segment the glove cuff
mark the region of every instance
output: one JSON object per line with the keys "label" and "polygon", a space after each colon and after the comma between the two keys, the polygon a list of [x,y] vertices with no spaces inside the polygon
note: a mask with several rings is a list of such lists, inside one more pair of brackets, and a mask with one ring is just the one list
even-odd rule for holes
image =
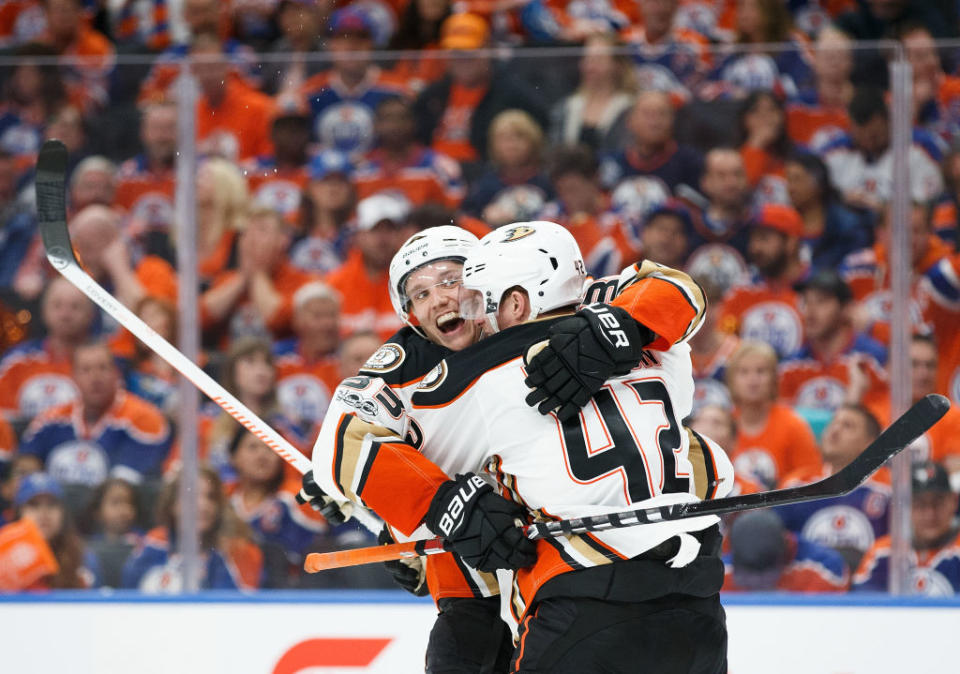
{"label": "glove cuff", "polygon": [[656,338],[655,333],[632,317],[628,311],[620,307],[608,305],[591,305],[581,310],[585,316],[597,340],[618,367],[616,373],[626,373],[638,363],[643,349]]}
{"label": "glove cuff", "polygon": [[449,480],[440,486],[432,500],[423,523],[436,535],[448,538],[455,536],[469,516],[478,499],[482,494],[493,491],[492,487],[473,472],[462,475],[457,475],[455,480]]}

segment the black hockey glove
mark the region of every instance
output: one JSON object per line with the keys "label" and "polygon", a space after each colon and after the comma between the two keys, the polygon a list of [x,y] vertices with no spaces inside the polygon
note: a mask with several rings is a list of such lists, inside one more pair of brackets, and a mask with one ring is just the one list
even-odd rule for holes
{"label": "black hockey glove", "polygon": [[335,526],[342,524],[352,516],[353,504],[347,502],[341,503],[326,494],[314,480],[312,469],[303,474],[301,491],[294,497],[299,504],[308,504],[315,510],[321,513],[330,524]]}
{"label": "black hockey glove", "polygon": [[[391,561],[387,561],[382,564],[400,587],[416,596],[424,596],[430,592],[425,581],[425,565],[422,557],[411,557]],[[396,542],[385,525],[378,536],[378,543],[382,545],[388,545]]]}
{"label": "black hockey glove", "polygon": [[623,308],[601,304],[594,304],[585,307],[574,315],[556,322],[548,330],[549,344],[528,362],[526,385],[534,390],[526,396],[526,403],[545,415],[555,410],[559,419],[566,420],[576,416],[580,410],[611,376],[626,374],[639,363],[643,348],[655,339],[655,333],[637,321]]}
{"label": "black hockey glove", "polygon": [[497,569],[519,569],[533,564],[536,559],[535,543],[524,536],[516,522],[524,520],[526,513],[522,507],[494,493],[493,488],[471,472],[446,482],[438,489],[425,518],[425,524],[433,533],[446,539],[452,544],[453,550],[465,563],[478,570],[491,572]]}

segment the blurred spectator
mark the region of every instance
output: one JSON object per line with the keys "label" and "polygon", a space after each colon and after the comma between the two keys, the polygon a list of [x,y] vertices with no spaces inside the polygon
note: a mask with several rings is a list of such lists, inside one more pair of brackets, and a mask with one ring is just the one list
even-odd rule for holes
{"label": "blurred spectator", "polygon": [[850,381],[850,367],[857,367],[870,381],[862,401],[868,405],[888,393],[884,367],[887,356],[886,350],[881,344],[854,328],[853,317],[854,304],[851,289],[835,271],[824,268],[814,273],[797,286],[800,297],[800,313],[803,325],[804,343],[799,350],[785,359],[781,366],[780,397],[788,405],[815,409],[836,410],[847,398],[847,387]]}
{"label": "blurred spectator", "polygon": [[674,129],[675,112],[669,96],[660,91],[644,91],[638,95],[626,118],[626,127],[631,141],[624,149],[604,159],[601,169],[601,178],[606,189],[616,190],[618,185],[632,176],[650,176],[662,182],[668,193],[673,193],[681,183],[694,188],[700,183],[703,164],[703,159],[698,151],[690,147],[676,144]]}
{"label": "blurred spectator", "polygon": [[13,288],[14,279],[22,261],[27,255],[36,234],[36,216],[28,201],[17,193],[17,172],[14,156],[0,148],[0,288],[4,289]]}
{"label": "blurred spectator", "polygon": [[770,204],[763,207],[751,224],[747,252],[747,258],[754,270],[750,285],[734,286],[723,300],[721,320],[722,329],[738,334],[743,339],[763,341],[771,345],[780,357],[791,354],[803,344],[803,330],[797,305],[798,297],[793,285],[806,271],[805,266],[800,260],[799,253],[800,239],[803,233],[803,223],[799,215],[792,207]]}
{"label": "blurred spectator", "polygon": [[286,60],[264,64],[264,92],[276,96],[279,109],[296,108],[299,104],[299,90],[308,78],[322,71],[325,65],[322,61],[307,58],[308,53],[322,51],[325,45],[323,27],[332,4],[327,0],[280,0],[276,9],[275,19],[280,36],[270,47],[269,52],[285,55]]}
{"label": "blurred spectator", "polygon": [[957,329],[957,321],[960,314],[960,256],[954,253],[940,261],[928,270],[920,282],[919,295],[925,318],[932,327],[936,340],[939,357],[936,390],[950,397],[955,405],[960,398],[960,333]]}
{"label": "blurred spectator", "polygon": [[[618,0],[583,5],[575,0],[565,0],[558,2],[549,2],[539,1],[524,4],[520,17],[528,43],[579,43],[600,36],[607,36],[626,29],[632,25],[642,23],[637,3]],[[578,139],[570,139],[568,143],[576,143]]]}
{"label": "blurred spectator", "polygon": [[301,235],[292,245],[289,254],[291,265],[308,272],[328,272],[342,265],[350,243],[348,226],[356,204],[356,192],[352,183],[353,168],[346,156],[336,150],[324,150],[312,158],[308,169],[309,179],[301,199],[299,230]]}
{"label": "blurred spectator", "polygon": [[377,350],[382,342],[377,334],[369,332],[356,332],[342,340],[339,349],[339,375],[341,380],[349,377],[356,376],[360,369]]}
{"label": "blurred spectator", "polygon": [[597,152],[614,152],[626,142],[626,118],[631,107],[636,87],[629,57],[613,51],[623,44],[612,35],[593,35],[585,41],[582,55],[579,62],[580,79],[577,90],[557,104],[551,112],[550,138],[553,145],[567,145],[586,144]]}
{"label": "blurred spectator", "polygon": [[43,140],[43,128],[52,114],[65,105],[69,100],[59,68],[55,65],[34,63],[31,59],[44,59],[58,55],[56,51],[45,45],[32,43],[16,48],[13,53],[18,61],[6,74],[2,91],[2,103],[0,107],[0,148],[17,159],[17,169],[20,173],[32,162]]}
{"label": "blurred spectator", "polygon": [[782,100],[769,91],[757,90],[752,92],[745,98],[740,111],[739,119],[742,142],[740,149],[750,186],[754,189],[754,202],[758,205],[773,203],[785,203],[789,202],[784,177],[784,162],[792,146],[786,130],[786,116]]}
{"label": "blurred spectator", "polygon": [[[735,334],[721,329],[719,305],[722,295],[722,289],[712,282],[702,282],[702,286],[708,301],[708,309],[705,313],[700,329],[689,339],[695,386],[693,406],[695,413],[702,405],[711,405],[729,409],[734,407],[726,382],[726,369],[729,359],[739,346],[739,339]],[[734,445],[721,444],[729,452]]]}
{"label": "blurred spectator", "polygon": [[234,37],[243,43],[252,47],[258,52],[263,52],[276,37],[276,25],[274,15],[280,0],[237,0],[229,4],[231,32]]}
{"label": "blurred spectator", "polygon": [[109,27],[108,34],[118,46],[122,47],[124,51],[143,51],[147,50],[155,52],[168,47],[171,41],[170,28],[170,18],[166,0],[120,0],[120,2],[107,3],[102,9],[107,12],[106,21]]}
{"label": "blurred spectator", "polygon": [[238,233],[245,225],[249,207],[249,199],[246,182],[238,169],[229,161],[217,157],[204,160],[198,167],[196,181],[196,219],[197,227],[196,240],[199,278],[202,289],[207,289],[217,275],[237,266],[237,245]]}
{"label": "blurred spectator", "polygon": [[99,586],[98,569],[96,560],[85,547],[65,506],[63,491],[54,479],[44,473],[34,473],[23,478],[18,487],[14,503],[21,519],[29,520],[36,526],[53,555],[59,569],[52,574],[38,580],[29,587],[23,589],[35,590],[44,589],[81,589]]}
{"label": "blurred spectator", "polygon": [[851,77],[853,65],[853,42],[846,33],[828,25],[821,30],[817,38],[813,54],[813,81],[809,87],[801,89],[796,96],[790,99],[786,108],[787,116],[787,133],[794,143],[808,147],[811,151],[818,152],[831,141],[848,130],[850,121],[846,110],[853,97],[854,87]]}
{"label": "blurred spectator", "polygon": [[316,423],[323,419],[332,394],[341,379],[337,364],[336,353],[340,338],[340,296],[331,288],[317,280],[303,285],[293,296],[292,330],[295,336],[274,345],[273,351],[277,369],[277,395],[280,408],[287,417],[299,425],[305,436]]}
{"label": "blurred spectator", "polygon": [[17,491],[22,480],[27,476],[34,473],[41,472],[35,457],[25,455],[17,453],[10,457],[8,463],[0,464],[2,479],[0,483],[0,527],[16,519],[16,510],[14,504]]}
{"label": "blurred spectator", "polygon": [[68,188],[69,192],[69,205],[72,213],[76,214],[88,206],[92,205],[113,206],[116,192],[117,166],[104,156],[95,155],[86,157],[78,163],[70,176]]}
{"label": "blurred spectator", "polygon": [[134,263],[128,244],[120,231],[120,215],[113,209],[100,205],[91,205],[76,214],[69,223],[72,244],[82,265],[90,275],[127,307],[134,308],[142,298],[149,295],[175,303],[177,297],[177,282],[174,270],[167,261],[155,256],[146,256]]}
{"label": "blurred spectator", "polygon": [[544,170],[544,138],[542,129],[530,115],[520,110],[505,110],[494,117],[489,128],[489,167],[474,182],[461,208],[467,213],[482,219],[494,228],[512,222],[529,220],[536,216],[552,196],[552,188]]}
{"label": "blurred spectator", "polygon": [[47,409],[64,404],[76,398],[77,390],[71,376],[74,349],[89,338],[95,314],[94,306],[83,293],[64,278],[58,276],[50,281],[42,298],[40,317],[48,337],[22,343],[5,354],[0,364],[0,409],[9,418],[29,420]]}
{"label": "blurred spectator", "polygon": [[199,89],[196,124],[197,148],[200,153],[225,158],[235,162],[270,153],[272,149],[269,135],[270,121],[273,114],[273,102],[269,97],[251,88],[237,78],[230,76],[231,65],[226,59],[223,45],[214,34],[204,33],[195,37],[190,49],[191,69]]}
{"label": "blurred spectator", "polygon": [[5,469],[9,467],[9,463],[12,457],[17,451],[18,439],[16,434],[11,426],[3,416],[0,416],[0,474],[5,473]]}
{"label": "blurred spectator", "polygon": [[398,28],[389,45],[390,50],[402,50],[419,52],[414,56],[400,59],[394,69],[395,73],[407,80],[409,88],[415,92],[419,92],[428,84],[439,79],[443,76],[446,65],[444,59],[433,54],[440,48],[441,27],[443,23],[452,13],[450,0],[410,0],[400,15]]}
{"label": "blurred spectator", "polygon": [[642,257],[673,268],[684,268],[689,250],[689,242],[693,227],[689,211],[678,200],[671,200],[653,209],[648,213],[641,229],[638,242]]}
{"label": "blurred spectator", "polygon": [[401,197],[389,193],[369,196],[357,205],[356,230],[353,237],[353,244],[344,264],[330,273],[324,280],[341,296],[341,327],[345,334],[360,331],[374,331],[385,341],[403,325],[392,307],[388,291],[388,273],[390,261],[405,239],[401,239],[402,229],[410,210],[409,202]]}
{"label": "blurred spectator", "polygon": [[[638,259],[637,252],[627,239],[623,224],[617,216],[610,211],[610,200],[600,187],[597,172],[598,166],[590,147],[583,145],[558,148],[551,159],[550,168],[550,181],[557,198],[546,204],[536,218],[559,223],[571,231],[582,253],[588,274],[596,277],[617,274],[627,265]],[[658,263],[662,260],[646,255]]]}
{"label": "blurred spectator", "polygon": [[654,90],[666,92],[678,100],[688,100],[702,82],[711,62],[707,39],[693,29],[679,25],[676,14],[681,0],[640,0],[639,5],[643,22],[623,32],[623,39],[632,49],[632,56],[636,66],[636,79],[641,90]]}
{"label": "blurred spectator", "polygon": [[270,137],[275,152],[271,155],[261,155],[244,163],[243,170],[248,181],[252,202],[257,207],[269,208],[281,214],[289,224],[295,225],[300,211],[301,195],[308,179],[307,165],[310,160],[309,154],[311,131],[308,115],[291,112],[278,112],[270,125]]}
{"label": "blurred spectator", "polygon": [[776,514],[767,509],[743,513],[734,521],[729,536],[731,551],[724,559],[725,571],[723,591],[847,592],[851,584],[850,570],[840,555],[829,548],[787,531]]}
{"label": "blurred spectator", "polygon": [[[908,593],[932,596],[952,596],[960,591],[960,543],[955,518],[958,501],[957,493],[951,491],[946,471],[939,464],[927,462],[914,465],[911,472],[912,482],[911,522],[913,535]],[[876,541],[864,557],[854,577],[853,591],[884,591],[888,590],[891,541],[888,535]]]}
{"label": "blurred spectator", "polygon": [[[813,78],[807,55],[806,37],[794,30],[788,5],[779,0],[737,0],[735,45],[740,48],[719,62],[711,77],[717,84],[720,92],[739,98],[754,90],[773,92],[781,96],[793,96]],[[769,44],[789,44],[789,48],[768,50]]]}
{"label": "blurred spectator", "polygon": [[703,195],[684,191],[679,196],[691,202],[694,228],[689,247],[693,252],[688,262],[688,271],[697,278],[707,279],[724,290],[746,279],[746,265],[743,259],[748,237],[748,206],[751,193],[742,157],[738,151],[730,148],[716,148],[705,154],[703,175],[700,182]]}
{"label": "blurred spectator", "polygon": [[44,0],[42,4],[44,8],[46,21],[46,32],[37,40],[52,47],[59,56],[82,59],[81,63],[73,63],[63,66],[61,72],[72,99],[87,113],[108,104],[108,79],[114,67],[115,49],[105,36],[92,28],[86,18],[83,0]]}
{"label": "blurred spectator", "polygon": [[878,40],[898,37],[904,25],[916,24],[923,25],[937,38],[952,37],[957,35],[957,26],[950,26],[934,3],[914,3],[907,0],[868,0],[864,2],[858,2],[855,9],[838,17],[836,22],[839,27],[857,40]]}
{"label": "blurred spectator", "polygon": [[385,72],[371,62],[370,53],[373,43],[373,27],[369,18],[363,10],[353,7],[345,7],[333,13],[327,26],[327,50],[332,61],[330,70],[316,74],[304,83],[301,92],[308,105],[313,122],[314,135],[324,148],[335,149],[356,158],[370,148],[374,138],[374,110],[385,97],[407,95],[407,83],[399,76]]}
{"label": "blurred spectator", "polygon": [[936,199],[933,209],[933,224],[935,232],[938,236],[956,249],[958,240],[958,229],[960,229],[960,142],[953,142],[946,154],[942,163],[942,172],[945,185],[944,192]]}
{"label": "blurred spectator", "polygon": [[[862,556],[875,540],[888,533],[891,501],[890,476],[885,468],[844,496],[788,505],[776,509],[789,530],[817,543],[837,550],[852,568],[856,568]],[[813,483],[834,474],[849,464],[879,435],[881,427],[876,418],[865,407],[846,403],[838,409],[824,430],[821,440],[822,467],[812,466],[801,468],[785,476],[780,487],[787,488]]]}
{"label": "blurred spectator", "polygon": [[[957,440],[960,436],[960,411],[953,405],[938,422],[910,445],[913,461],[933,460],[945,466],[953,481],[953,474],[960,472],[960,445]],[[936,341],[930,336],[916,334],[912,337],[909,349],[911,389],[911,403],[915,403],[928,394],[936,393],[939,354]],[[889,425],[892,419],[890,398],[880,398],[869,409],[883,426]],[[852,377],[851,390],[868,382],[865,377]],[[856,399],[856,393],[852,393],[849,397]]]}
{"label": "blurred spectator", "polygon": [[[141,341],[135,340],[133,346],[133,353],[125,372],[125,389],[155,405],[171,419],[177,419],[179,378],[177,371],[165,360]],[[135,308],[135,312],[152,330],[172,344],[176,344],[178,339],[177,314],[175,305],[163,299],[147,296],[142,299]]]}
{"label": "blurred spectator", "polygon": [[208,339],[213,342],[224,339],[250,335],[282,337],[289,334],[293,295],[297,289],[312,279],[311,275],[293,266],[287,261],[286,254],[290,241],[289,233],[281,215],[270,209],[256,208],[250,213],[244,231],[238,236],[237,253],[237,269],[221,272],[214,280],[210,288],[201,297],[201,323]]}
{"label": "blurred spectator", "polygon": [[957,110],[960,105],[960,78],[945,73],[937,47],[930,30],[922,25],[915,24],[904,26],[900,36],[907,58],[912,68],[913,78],[913,97],[915,124],[948,141],[960,131],[960,115]]}
{"label": "blurred spectator", "polygon": [[94,486],[113,474],[137,483],[146,478],[158,476],[172,444],[172,428],[155,406],[122,389],[121,374],[107,345],[102,342],[89,342],[76,348],[73,355],[73,376],[79,395],[77,400],[50,409],[37,416],[24,433],[20,453],[35,456],[51,475],[63,484]]}
{"label": "blurred spectator", "polygon": [[[304,446],[304,438],[296,424],[281,413],[278,406],[277,385],[277,370],[270,341],[255,337],[244,337],[234,341],[227,352],[225,361],[220,369],[220,378],[225,388],[255,414],[266,421],[297,448]],[[224,410],[211,404],[201,420],[200,431],[201,437],[200,456],[217,470],[221,479],[228,484],[233,483],[234,477],[229,455],[229,447],[238,425],[235,419]]]}
{"label": "blurred spectator", "polygon": [[[830,171],[832,183],[848,204],[854,207],[878,210],[891,197],[893,160],[891,145],[889,111],[882,91],[876,88],[862,87],[857,89],[849,105],[850,131],[822,148],[822,155]],[[939,167],[940,151],[929,135],[915,133],[909,150],[910,198],[917,202],[930,201],[939,195],[944,187]]]}
{"label": "blurred spectator", "polygon": [[48,119],[44,134],[44,140],[57,139],[63,143],[69,153],[68,170],[73,167],[84,157],[91,154],[91,150],[87,133],[86,123],[82,111],[75,105],[70,104],[59,107]]}
{"label": "blurred spectator", "polygon": [[[197,494],[197,526],[200,532],[201,555],[204,562],[201,572],[200,585],[201,589],[240,589],[249,590],[258,587],[262,565],[262,554],[253,542],[248,527],[242,523],[230,507],[216,472],[208,468],[201,468]],[[182,591],[182,559],[175,553],[180,509],[178,505],[179,476],[164,485],[157,504],[157,527],[148,532],[124,566],[121,586],[151,593],[168,593]]]}
{"label": "blurred spectator", "polygon": [[182,15],[185,30],[177,30],[176,43],[159,55],[141,86],[137,101],[142,104],[176,99],[176,84],[180,74],[182,61],[190,54],[192,41],[204,34],[219,37],[225,57],[230,63],[229,78],[238,80],[252,88],[256,87],[260,78],[259,68],[254,51],[251,47],[229,37],[230,29],[229,13],[230,4],[214,0],[183,0]]}
{"label": "blurred spectator", "polygon": [[[875,339],[887,345],[890,339],[890,314],[893,302],[890,272],[888,267],[892,208],[885,208],[876,230],[877,240],[873,247],[849,254],[845,259],[842,269],[844,277],[859,304],[858,326],[866,331]],[[918,330],[926,329],[922,313],[923,299],[919,295],[918,284],[923,275],[934,268],[938,262],[950,254],[950,247],[932,232],[930,207],[925,204],[913,204],[909,212],[910,242],[911,248],[910,253],[912,269],[910,303],[910,320]]]}
{"label": "blurred spectator", "polygon": [[237,427],[237,431],[230,445],[230,456],[237,478],[236,483],[230,491],[230,503],[240,519],[252,529],[256,541],[261,545],[277,546],[283,552],[290,564],[300,566],[315,537],[326,529],[325,522],[311,512],[309,506],[301,506],[297,504],[292,493],[281,489],[285,476],[283,459],[258,438],[241,427]]}
{"label": "blurred spectator", "polygon": [[418,143],[414,135],[415,127],[412,104],[404,98],[390,97],[382,100],[375,109],[374,127],[376,142],[374,148],[365,154],[355,176],[357,195],[361,199],[378,192],[393,190],[400,192],[415,205],[431,202],[438,203],[452,209],[456,208],[464,198],[465,190],[459,165],[452,159]]}
{"label": "blurred spectator", "polygon": [[45,16],[40,0],[14,0],[0,5],[0,45],[5,48],[32,42],[45,31]]}
{"label": "blurred spectator", "polygon": [[863,212],[850,209],[841,203],[830,183],[828,171],[822,160],[814,154],[796,153],[787,158],[784,169],[787,191],[792,205],[799,213],[803,221],[803,233],[801,242],[800,259],[814,270],[822,268],[837,268],[847,255],[855,251],[869,246],[872,237],[870,218]]}
{"label": "blurred spectator", "polygon": [[484,19],[474,14],[455,14],[445,20],[441,29],[441,48],[455,51],[447,60],[447,73],[442,79],[427,86],[417,99],[414,108],[418,138],[426,145],[461,162],[478,162],[487,158],[489,129],[493,119],[503,110],[518,109],[528,112],[542,129],[547,123],[546,110],[538,98],[514,75],[507,70],[495,67],[490,56],[480,56],[476,51],[489,45],[489,28]]}
{"label": "blurred spectator", "polygon": [[820,467],[820,458],[813,434],[806,422],[793,409],[777,401],[777,356],[771,347],[763,342],[742,342],[729,359],[726,371],[727,384],[735,406],[734,411],[738,429],[736,445],[730,453],[735,469],[770,489],[775,487],[785,476],[795,470],[808,466]]}
{"label": "blurred spectator", "polygon": [[86,510],[86,518],[90,533],[86,540],[89,550],[96,559],[102,585],[109,587],[120,587],[123,567],[130,554],[145,533],[140,529],[141,518],[139,495],[135,485],[121,478],[108,478],[94,489]]}
{"label": "blurred spectator", "polygon": [[[731,407],[707,403],[697,407],[693,415],[686,423],[690,430],[702,436],[709,438],[726,450],[736,446],[737,424]],[[743,473],[734,474],[734,486],[730,494],[731,496],[765,491],[767,488]],[[731,514],[724,517],[724,526],[736,518],[737,514]]]}
{"label": "blurred spectator", "polygon": [[114,205],[126,210],[127,232],[138,240],[148,254],[157,254],[171,262],[173,257],[170,240],[170,231],[174,222],[174,172],[178,138],[177,129],[177,109],[175,103],[147,103],[141,107],[140,136],[143,152],[125,161],[120,167],[117,177]]}

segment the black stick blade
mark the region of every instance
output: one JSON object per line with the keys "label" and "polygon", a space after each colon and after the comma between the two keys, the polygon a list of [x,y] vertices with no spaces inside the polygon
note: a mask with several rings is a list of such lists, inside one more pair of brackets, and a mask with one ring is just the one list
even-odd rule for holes
{"label": "black stick blade", "polygon": [[47,256],[52,265],[59,270],[71,264],[77,264],[68,233],[66,218],[66,173],[68,162],[68,153],[63,143],[58,140],[48,140],[43,145],[38,156],[35,188],[38,217],[42,238]]}

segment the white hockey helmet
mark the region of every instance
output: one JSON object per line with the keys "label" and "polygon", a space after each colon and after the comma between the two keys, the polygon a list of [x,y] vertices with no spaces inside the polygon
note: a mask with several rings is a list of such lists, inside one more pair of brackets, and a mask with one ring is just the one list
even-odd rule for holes
{"label": "white hockey helmet", "polygon": [[460,304],[461,315],[466,319],[486,318],[489,327],[497,331],[496,314],[504,293],[514,286],[521,286],[529,296],[530,312],[527,320],[554,309],[578,304],[582,297],[586,280],[585,267],[580,249],[572,234],[561,225],[547,221],[517,222],[498,228],[482,238],[479,245],[470,252],[464,264]]}
{"label": "white hockey helmet", "polygon": [[425,229],[411,236],[399,249],[392,259],[389,268],[389,294],[394,310],[404,323],[416,328],[410,320],[409,311],[409,300],[404,287],[407,279],[412,272],[428,264],[444,260],[452,260],[463,263],[470,250],[478,244],[479,239],[467,230],[451,225],[444,225]]}

